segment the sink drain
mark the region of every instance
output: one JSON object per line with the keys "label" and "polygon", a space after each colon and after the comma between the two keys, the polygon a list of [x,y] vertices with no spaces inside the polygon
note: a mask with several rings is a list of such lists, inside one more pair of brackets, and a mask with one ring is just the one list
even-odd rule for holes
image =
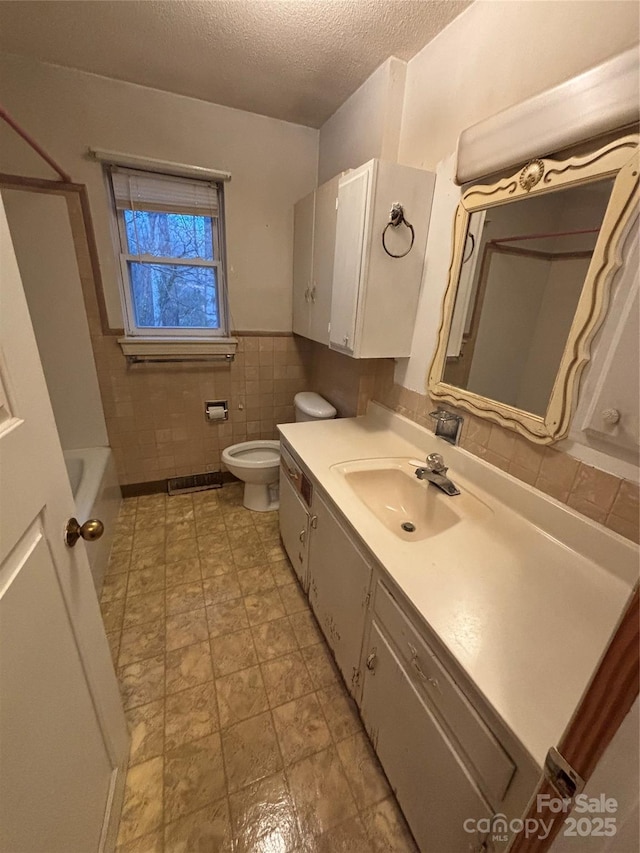
{"label": "sink drain", "polygon": [[408,521],[405,522],[401,524],[401,526],[404,531],[410,533],[415,532],[416,528],[414,524]]}

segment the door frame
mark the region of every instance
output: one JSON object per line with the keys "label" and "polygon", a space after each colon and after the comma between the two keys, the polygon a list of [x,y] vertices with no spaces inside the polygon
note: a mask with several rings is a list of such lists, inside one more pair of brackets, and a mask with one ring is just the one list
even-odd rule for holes
{"label": "door frame", "polygon": [[[584,781],[588,781],[608,746],[639,695],[640,681],[640,610],[638,585],[636,585],[612,637],[558,745],[559,752]],[[549,811],[542,813],[537,810],[537,796],[541,794],[556,798],[560,796],[543,775],[523,819],[552,821],[552,826],[546,838],[534,837],[527,838],[520,832],[509,847],[509,853],[547,853],[562,827],[566,814],[555,815]]]}

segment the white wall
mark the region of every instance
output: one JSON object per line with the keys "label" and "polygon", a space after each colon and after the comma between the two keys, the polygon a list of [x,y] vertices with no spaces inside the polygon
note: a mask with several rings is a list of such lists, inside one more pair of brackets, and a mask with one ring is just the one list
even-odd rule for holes
{"label": "white wall", "polygon": [[477,0],[429,43],[408,63],[399,153],[400,163],[430,169],[455,150],[458,136],[463,129],[569,78],[638,42],[639,25],[637,3],[614,0],[534,2],[530,0]]}
{"label": "white wall", "polygon": [[397,162],[406,69],[406,63],[394,57],[389,57],[336,112],[320,129],[320,150],[317,181],[321,184],[348,168],[356,168],[374,157]]}
{"label": "white wall", "polygon": [[[70,174],[73,180],[88,186],[111,325],[122,326],[120,302],[117,290],[117,269],[111,235],[109,213],[101,167],[85,158],[86,147],[91,146],[160,159],[227,170],[234,176],[225,189],[227,225],[228,275],[233,328],[245,330],[289,331],[291,327],[293,204],[316,186],[319,131],[273,119],[119,81],[6,55],[0,57],[0,102]],[[0,133],[0,171],[50,177],[54,175],[1,122]]]}
{"label": "white wall", "polygon": [[61,443],[64,450],[107,445],[108,439],[87,321],[66,202],[63,197],[31,192],[4,190],[2,194],[17,259]]}

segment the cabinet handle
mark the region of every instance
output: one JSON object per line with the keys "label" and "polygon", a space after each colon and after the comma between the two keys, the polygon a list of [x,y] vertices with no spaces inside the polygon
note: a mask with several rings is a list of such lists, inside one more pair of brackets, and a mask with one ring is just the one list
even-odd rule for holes
{"label": "cabinet handle", "polygon": [[310,291],[310,298],[312,303],[316,303],[316,284],[314,283]]}
{"label": "cabinet handle", "polygon": [[312,515],[310,518],[310,524],[313,529],[317,529],[317,525],[318,519],[317,515]]}
{"label": "cabinet handle", "polygon": [[366,660],[366,667],[371,671],[375,671],[375,664],[377,657],[377,650],[374,648],[368,656]]}
{"label": "cabinet handle", "polygon": [[417,651],[411,643],[407,643],[411,654],[411,664],[421,680],[425,681],[437,690],[440,690],[438,680],[425,674],[420,664]]}
{"label": "cabinet handle", "polygon": [[301,530],[299,535],[299,539],[301,543],[304,543],[306,538],[306,529],[302,529],[304,530]]}
{"label": "cabinet handle", "polygon": [[311,293],[310,288],[308,285],[305,291],[305,302],[309,303],[311,298]]}

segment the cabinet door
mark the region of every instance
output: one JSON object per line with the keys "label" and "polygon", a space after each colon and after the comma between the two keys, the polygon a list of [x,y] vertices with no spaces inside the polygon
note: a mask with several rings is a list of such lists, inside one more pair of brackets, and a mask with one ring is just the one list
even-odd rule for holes
{"label": "cabinet door", "polygon": [[309,319],[309,337],[325,345],[329,344],[329,325],[331,313],[331,297],[332,291],[337,215],[337,202],[339,177],[335,178],[316,189],[313,247],[313,259]]}
{"label": "cabinet door", "polygon": [[371,630],[361,709],[362,716],[379,758],[420,849],[427,851],[446,851],[450,853],[466,853],[481,841],[475,832],[465,832],[465,821],[490,817],[492,813],[458,757],[453,746],[414,687],[375,621]]}
{"label": "cabinet door", "polygon": [[367,168],[341,178],[339,185],[331,312],[330,347],[351,353],[354,351],[359,292],[361,284],[367,217],[372,179],[372,170]]}
{"label": "cabinet door", "polygon": [[351,692],[355,694],[363,639],[365,620],[372,569],[320,496],[316,493],[314,497],[309,562],[309,599],[317,619],[334,654],[336,661]]}
{"label": "cabinet door", "polygon": [[290,559],[297,576],[304,590],[308,592],[308,556],[309,514],[298,493],[293,486],[281,465],[280,476],[280,498],[279,515],[280,533],[284,547]]}
{"label": "cabinet door", "polygon": [[309,310],[312,270],[315,192],[312,192],[294,205],[294,241],[293,264],[293,332],[308,337],[309,329]]}

